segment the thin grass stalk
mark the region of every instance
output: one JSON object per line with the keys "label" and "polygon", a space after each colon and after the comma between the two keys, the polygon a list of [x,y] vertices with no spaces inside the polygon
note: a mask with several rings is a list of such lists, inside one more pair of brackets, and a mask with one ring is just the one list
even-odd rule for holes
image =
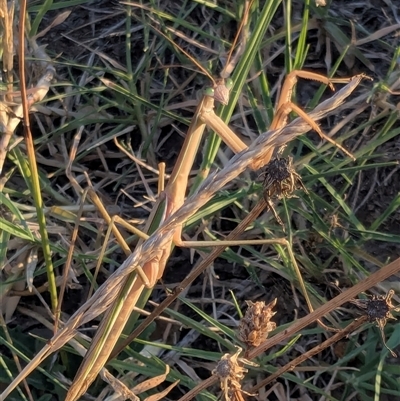
{"label": "thin grass stalk", "polygon": [[303,65],[306,59],[307,51],[308,46],[306,42],[307,40],[307,34],[309,27],[309,18],[310,4],[310,0],[305,0],[304,4],[302,21],[300,35],[298,41],[298,46],[297,44],[295,59],[293,64],[295,69],[300,69]]}
{"label": "thin grass stalk", "polygon": [[[126,39],[125,43],[126,47],[126,52],[127,64],[128,74],[127,72],[129,89],[133,96],[138,96],[132,65],[131,55],[132,51],[131,46],[132,41],[131,38],[131,21],[133,17],[132,10],[132,6],[128,5],[125,5],[126,9]],[[149,145],[149,137],[148,130],[146,126],[145,119],[143,114],[143,110],[142,106],[140,102],[134,101],[133,105],[133,109],[142,138],[142,142]],[[155,165],[156,158],[152,146],[144,146],[144,155],[145,157],[147,152],[147,158],[150,162],[150,164]]]}
{"label": "thin grass stalk", "polygon": [[[13,344],[13,339],[8,330],[7,325],[3,317],[3,311],[0,304],[0,326],[4,333],[6,340],[11,344]],[[12,349],[11,351],[13,360],[19,372],[22,372],[22,367],[18,355]],[[33,397],[28,384],[26,380],[23,380],[23,385],[26,393],[30,401],[34,401]],[[1,361],[1,365],[5,372],[9,373],[11,377],[11,373],[6,365],[6,363],[2,357],[0,357]],[[18,386],[18,392],[20,393],[21,399],[25,397],[21,389]]]}
{"label": "thin grass stalk", "polygon": [[49,11],[53,4],[53,0],[45,0],[43,4],[41,5],[37,14],[31,26],[30,34],[32,38],[33,37],[36,36],[39,26],[42,21],[45,14]]}
{"label": "thin grass stalk", "polygon": [[[292,0],[286,0],[284,4],[285,26],[285,60],[286,74],[289,74],[293,70],[292,51],[292,31],[291,26],[292,4]],[[304,27],[302,24],[302,31]]]}
{"label": "thin grass stalk", "polygon": [[57,289],[54,269],[52,261],[51,252],[48,235],[46,227],[46,219],[44,213],[43,203],[36,160],[35,151],[32,135],[30,130],[28,101],[26,89],[25,68],[25,28],[26,6],[26,0],[20,1],[20,15],[19,20],[20,24],[19,31],[19,62],[20,84],[23,111],[24,125],[24,133],[28,157],[31,173],[31,188],[37,214],[39,226],[39,230],[41,237],[42,247],[45,260],[49,290],[51,298],[52,312],[56,313],[58,304]]}

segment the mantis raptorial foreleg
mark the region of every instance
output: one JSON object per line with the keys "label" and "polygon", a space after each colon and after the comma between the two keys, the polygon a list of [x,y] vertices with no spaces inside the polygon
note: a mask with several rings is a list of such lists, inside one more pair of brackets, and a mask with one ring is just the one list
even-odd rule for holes
{"label": "mantis raptorial foreleg", "polygon": [[[331,79],[316,73],[305,71],[293,70],[286,78],[283,85],[280,97],[277,104],[275,116],[271,124],[270,129],[278,129],[286,124],[289,113],[293,111],[306,122],[323,138],[337,147],[354,160],[354,156],[339,144],[324,134],[318,125],[299,107],[292,102],[291,99],[294,87],[297,82],[298,78],[302,78],[317,81],[327,85],[334,91],[333,83],[348,83],[351,78],[337,79]],[[230,148],[233,152],[237,153],[247,148],[247,147],[219,117],[213,112],[209,111],[205,111],[199,115],[205,123],[217,133]],[[274,149],[271,149],[263,159],[258,159],[253,162],[251,168],[257,170],[269,163],[272,157]]]}

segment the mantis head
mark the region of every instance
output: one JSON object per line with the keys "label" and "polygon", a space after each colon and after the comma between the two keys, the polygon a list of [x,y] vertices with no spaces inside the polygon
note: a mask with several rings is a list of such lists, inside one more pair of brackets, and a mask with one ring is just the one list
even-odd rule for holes
{"label": "mantis head", "polygon": [[224,105],[227,105],[229,101],[229,93],[233,86],[233,81],[229,78],[225,80],[223,79],[216,81],[214,87],[210,87],[205,89],[204,94],[206,96],[212,97],[217,101]]}

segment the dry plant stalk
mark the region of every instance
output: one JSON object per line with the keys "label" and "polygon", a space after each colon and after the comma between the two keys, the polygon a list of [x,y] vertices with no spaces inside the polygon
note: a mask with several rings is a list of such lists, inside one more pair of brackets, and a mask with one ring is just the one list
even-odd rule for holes
{"label": "dry plant stalk", "polygon": [[[164,249],[172,240],[174,234],[184,222],[211,199],[213,195],[240,174],[248,167],[263,160],[271,153],[272,149],[281,147],[298,136],[307,132],[312,128],[302,119],[298,118],[290,124],[280,129],[269,131],[259,136],[249,147],[232,158],[224,169],[209,176],[198,189],[197,193],[190,196],[178,210],[171,216],[145,241],[137,247],[116,272],[111,275],[108,279],[88,301],[78,309],[61,330],[55,334],[48,344],[44,346],[34,358],[8,387],[1,396],[6,397],[19,382],[37,367],[42,361],[69,341],[76,335],[76,329],[83,324],[87,323],[107,310],[116,299],[127,277],[139,266],[143,266],[150,261],[159,261],[162,256],[160,250]],[[350,82],[333,96],[319,105],[309,114],[309,118],[315,121],[322,119],[332,111],[337,109],[359,84],[365,75],[359,75],[352,78]]]}

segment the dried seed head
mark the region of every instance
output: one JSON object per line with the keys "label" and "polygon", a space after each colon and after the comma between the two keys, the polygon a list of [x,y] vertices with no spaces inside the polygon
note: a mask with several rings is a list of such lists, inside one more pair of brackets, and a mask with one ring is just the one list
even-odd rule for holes
{"label": "dried seed head", "polygon": [[275,299],[267,305],[262,301],[256,302],[246,301],[248,308],[244,316],[239,323],[238,336],[239,340],[245,343],[249,346],[258,347],[267,337],[269,332],[276,328],[276,323],[269,321],[277,313],[271,310],[276,306],[277,299]]}
{"label": "dried seed head", "polygon": [[368,318],[370,322],[381,320],[385,320],[389,318],[395,319],[394,318],[391,313],[391,306],[384,297],[374,296],[367,304],[366,311]]}
{"label": "dried seed head", "polygon": [[395,319],[391,312],[392,311],[400,311],[400,307],[395,307],[392,303],[392,298],[394,294],[394,290],[389,290],[385,296],[378,295],[374,295],[370,296],[370,299],[354,299],[350,301],[359,307],[359,308],[364,310],[370,322],[377,322],[378,326],[384,327],[386,323],[387,319]]}
{"label": "dried seed head", "polygon": [[384,346],[391,352],[392,356],[397,357],[397,356],[386,344],[384,333],[384,328],[386,324],[388,319],[392,319],[396,320],[396,318],[392,315],[392,311],[400,312],[400,306],[395,307],[392,303],[392,298],[394,294],[394,290],[389,290],[386,296],[377,295],[373,295],[368,299],[354,299],[350,301],[352,303],[358,306],[359,308],[364,310],[370,322],[375,322],[381,333]]}
{"label": "dried seed head", "polygon": [[267,164],[263,173],[261,174],[265,176],[263,186],[264,184],[264,198],[268,201],[274,196],[280,198],[285,197],[289,198],[297,188],[302,188],[307,194],[307,191],[301,180],[301,176],[297,173],[293,167],[291,157],[285,158],[276,157]]}
{"label": "dried seed head", "polygon": [[248,371],[247,369],[239,365],[239,362],[249,364],[247,365],[257,366],[257,365],[245,359],[239,358],[239,354],[243,351],[239,346],[237,352],[233,355],[225,354],[218,363],[216,367],[212,372],[213,375],[217,375],[220,380],[220,385],[224,395],[225,400],[229,401],[237,398],[237,393],[243,393],[251,395],[242,390],[240,382]]}
{"label": "dried seed head", "polygon": [[239,366],[237,361],[239,355],[242,350],[238,349],[236,353],[233,356],[229,354],[224,354],[221,359],[212,373],[218,375],[221,380],[231,377],[240,380],[245,376],[242,374],[247,372],[247,369],[243,368]]}

